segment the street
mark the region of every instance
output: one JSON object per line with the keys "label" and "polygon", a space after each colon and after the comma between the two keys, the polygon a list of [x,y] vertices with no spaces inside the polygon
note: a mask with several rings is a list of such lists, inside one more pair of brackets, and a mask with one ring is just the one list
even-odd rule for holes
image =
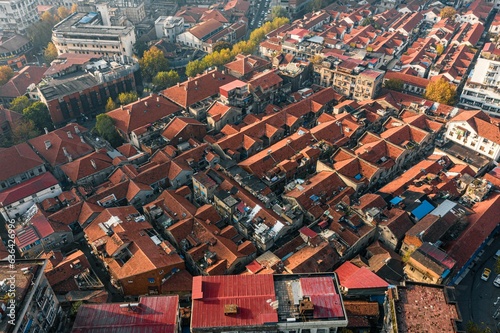
{"label": "street", "polygon": [[[493,281],[497,275],[494,269],[495,265],[494,254],[500,247],[500,240],[497,236],[490,245],[485,248],[484,252],[478,261],[464,279],[455,287],[457,292],[457,299],[464,324],[466,324],[470,321],[489,327],[493,332],[500,332],[500,316],[496,319],[493,318],[494,313],[500,308],[500,302],[494,304],[500,296],[500,288],[494,286]],[[489,267],[492,271],[488,281],[480,280],[484,267]]]}

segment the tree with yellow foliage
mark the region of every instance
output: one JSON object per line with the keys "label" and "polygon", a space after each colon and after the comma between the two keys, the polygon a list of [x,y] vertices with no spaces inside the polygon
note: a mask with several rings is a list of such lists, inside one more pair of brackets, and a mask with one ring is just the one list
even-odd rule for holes
{"label": "tree with yellow foliage", "polygon": [[439,57],[442,53],[443,55],[444,49],[444,48],[443,44],[439,43],[441,44],[437,44],[436,47],[436,52]]}
{"label": "tree with yellow foliage", "polygon": [[443,19],[445,18],[449,18],[453,19],[457,13],[455,9],[453,7],[447,6],[442,9],[440,13],[440,17]]}
{"label": "tree with yellow foliage", "polygon": [[46,62],[49,64],[54,60],[57,58],[58,54],[57,50],[55,46],[52,42],[49,42],[44,52],[44,57]]}
{"label": "tree with yellow foliage", "polygon": [[423,97],[429,100],[441,103],[441,104],[454,105],[456,101],[457,94],[456,93],[456,87],[445,79],[441,77],[439,80],[432,81],[426,86],[426,91]]}

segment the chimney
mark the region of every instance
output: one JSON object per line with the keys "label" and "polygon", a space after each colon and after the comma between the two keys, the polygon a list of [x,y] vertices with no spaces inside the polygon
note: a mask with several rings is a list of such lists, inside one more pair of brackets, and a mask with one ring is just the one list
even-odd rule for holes
{"label": "chimney", "polygon": [[69,139],[73,139],[73,137],[71,131],[67,131],[67,135]]}
{"label": "chimney", "polygon": [[45,145],[45,149],[48,150],[51,146],[51,142],[50,140],[46,140],[45,142],[44,140]]}
{"label": "chimney", "polygon": [[180,82],[177,82],[177,87],[180,87]]}
{"label": "chimney", "polygon": [[148,102],[146,102],[148,101],[144,102],[145,106],[148,107]]}
{"label": "chimney", "polygon": [[76,134],[80,134],[80,132],[79,127],[75,125],[74,128]]}
{"label": "chimney", "polygon": [[138,97],[138,101],[141,101],[141,99],[142,98]]}
{"label": "chimney", "polygon": [[96,169],[97,169],[97,167],[96,163],[94,159],[91,159],[90,161],[93,168]]}
{"label": "chimney", "polygon": [[160,99],[158,95],[157,100],[157,102],[160,102]]}
{"label": "chimney", "polygon": [[72,162],[73,161],[72,157],[67,151],[66,147],[62,147],[64,155],[67,157],[69,162]]}
{"label": "chimney", "polygon": [[120,105],[121,110],[125,109],[123,107],[123,105]]}
{"label": "chimney", "polygon": [[153,95],[152,91],[151,93],[150,91],[150,97],[154,96]]}
{"label": "chimney", "polygon": [[83,136],[80,136],[80,138],[81,142],[85,144],[86,143]]}
{"label": "chimney", "polygon": [[198,85],[198,81],[196,81],[194,82],[197,87]]}
{"label": "chimney", "polygon": [[47,127],[44,127],[45,134],[48,134],[49,132]]}
{"label": "chimney", "polygon": [[212,77],[215,78],[216,78],[215,71],[213,74],[212,72]]}

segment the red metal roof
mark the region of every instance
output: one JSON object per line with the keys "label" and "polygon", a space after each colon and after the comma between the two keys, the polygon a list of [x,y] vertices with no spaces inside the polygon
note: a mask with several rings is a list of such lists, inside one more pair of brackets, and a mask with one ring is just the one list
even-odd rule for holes
{"label": "red metal roof", "polygon": [[[228,327],[260,326],[269,323],[274,323],[278,322],[277,310],[273,309],[269,304],[269,300],[273,301],[276,300],[274,286],[273,275],[239,275],[217,276],[198,276],[193,278],[193,302],[191,322],[191,328]],[[238,308],[238,313],[225,315],[224,312],[224,306],[230,304],[235,304]]]}
{"label": "red metal roof", "polygon": [[140,305],[135,311],[126,307],[124,308],[120,307],[120,303],[86,304],[82,305],[79,310],[73,326],[72,333],[99,333],[103,332],[114,333],[138,333],[142,332],[155,333],[173,333],[177,332],[178,303],[178,296],[157,296],[153,297],[141,297],[139,301]]}
{"label": "red metal roof", "polygon": [[349,289],[358,289],[381,288],[386,288],[389,284],[384,280],[374,273],[364,267],[358,267],[350,262],[348,261],[343,264],[335,271],[338,276],[340,285]]}
{"label": "red metal roof", "polygon": [[24,182],[6,190],[0,193],[0,205],[4,206],[4,207],[41,191],[50,187],[58,184],[58,182],[50,172],[46,172],[46,173],[30,179]]}
{"label": "red metal roof", "polygon": [[310,277],[306,278],[301,278],[300,283],[303,295],[305,296],[309,296],[314,306],[313,317],[317,319],[329,318],[344,317],[344,312],[340,295],[336,293],[335,285],[331,277]]}

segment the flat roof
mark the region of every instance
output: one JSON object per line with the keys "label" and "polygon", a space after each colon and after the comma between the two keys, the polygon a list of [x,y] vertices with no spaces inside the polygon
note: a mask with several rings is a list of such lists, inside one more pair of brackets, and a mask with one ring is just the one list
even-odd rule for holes
{"label": "flat roof", "polygon": [[97,17],[98,13],[87,13],[77,12],[72,14],[62,21],[57,24],[53,29],[53,34],[79,34],[84,33],[97,36],[115,35],[119,34],[124,35],[128,34],[135,27],[119,26],[111,26],[88,24],[85,22],[91,22],[99,18]]}

